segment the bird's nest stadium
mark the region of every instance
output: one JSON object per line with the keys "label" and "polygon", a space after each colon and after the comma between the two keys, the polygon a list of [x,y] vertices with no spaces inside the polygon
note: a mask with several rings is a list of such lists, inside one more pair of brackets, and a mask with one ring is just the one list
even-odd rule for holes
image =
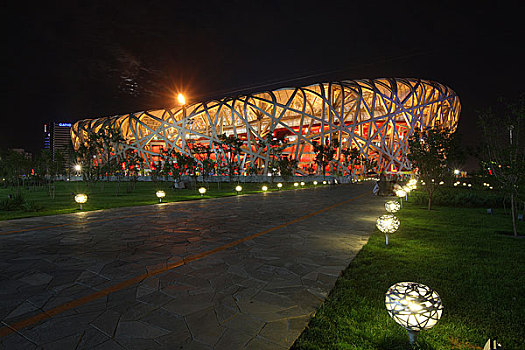
{"label": "bird's nest stadium", "polygon": [[461,107],[458,96],[448,87],[433,81],[408,78],[388,78],[369,80],[349,80],[316,84],[299,87],[286,88],[190,104],[173,108],[146,111],[79,121],[74,124],[71,130],[73,145],[77,150],[80,144],[89,142],[89,135],[108,128],[119,131],[124,141],[120,151],[134,150],[143,158],[145,170],[154,168],[162,159],[162,151],[171,149],[191,155],[189,144],[197,144],[209,147],[213,159],[219,163],[228,156],[224,148],[219,146],[221,135],[232,136],[244,141],[237,159],[240,169],[255,168],[259,174],[267,174],[272,156],[268,143],[262,142],[270,137],[284,140],[285,144],[281,154],[298,161],[297,173],[304,174],[316,168],[313,144],[338,141],[337,152],[334,158],[335,166],[346,173],[343,150],[355,147],[362,156],[376,163],[375,171],[399,172],[412,170],[406,156],[408,149],[407,140],[414,131],[440,125],[455,131]]}

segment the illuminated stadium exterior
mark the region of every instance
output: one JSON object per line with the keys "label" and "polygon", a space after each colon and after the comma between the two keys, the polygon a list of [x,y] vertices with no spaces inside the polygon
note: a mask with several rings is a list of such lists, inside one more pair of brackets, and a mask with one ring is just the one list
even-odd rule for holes
{"label": "illuminated stadium exterior", "polygon": [[313,142],[321,143],[339,141],[334,167],[342,174],[350,172],[344,165],[343,149],[356,148],[365,159],[376,161],[377,167],[372,170],[394,172],[412,170],[406,156],[408,148],[407,139],[415,130],[441,125],[455,131],[461,107],[458,96],[447,86],[428,80],[388,78],[390,79],[358,80],[313,84],[308,86],[281,89],[196,103],[181,107],[146,111],[108,117],[81,120],[74,124],[71,130],[73,145],[77,148],[82,142],[87,143],[90,133],[109,128],[119,131],[125,141],[119,151],[134,150],[144,159],[146,171],[153,168],[162,161],[162,151],[168,149],[191,155],[189,144],[199,144],[209,147],[212,158],[219,163],[227,158],[225,147],[219,147],[221,135],[234,136],[244,141],[241,152],[237,160],[241,169],[255,168],[259,174],[266,174],[271,163],[272,154],[266,141],[269,137],[284,140],[283,154],[298,161],[298,174],[307,174],[306,169],[317,168],[314,161]]}

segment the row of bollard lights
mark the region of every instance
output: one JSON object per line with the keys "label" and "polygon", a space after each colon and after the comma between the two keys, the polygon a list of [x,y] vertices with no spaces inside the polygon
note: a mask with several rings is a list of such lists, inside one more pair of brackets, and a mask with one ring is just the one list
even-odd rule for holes
{"label": "row of bollard lights", "polygon": [[[420,331],[432,328],[438,321],[441,317],[443,310],[441,299],[437,292],[425,285],[414,282],[400,282],[391,286],[386,293],[385,298],[385,304],[388,314],[392,317],[394,321],[407,330],[410,344],[414,345]],[[400,221],[394,214],[402,209],[403,196],[407,201],[409,193],[417,188],[417,180],[411,179],[407,185],[395,192],[400,201],[390,200],[385,203],[385,208],[388,214],[380,216],[376,222],[376,227],[385,234],[385,242],[388,247],[389,241],[389,234],[395,233],[398,229],[400,225]]]}
{"label": "row of bollard lights", "polygon": [[[85,194],[77,194],[74,199],[76,203],[80,204],[80,210],[82,210],[82,205],[86,203],[89,197]],[[159,203],[162,203],[162,199],[166,196],[166,192],[162,190],[158,190],[155,194],[158,199],[159,199]],[[207,191],[208,190],[204,187],[200,187],[198,190],[202,198]],[[243,188],[239,184],[235,188],[236,193],[239,194],[242,192]],[[293,187],[306,186],[305,182],[295,182]],[[264,185],[260,188],[264,192],[268,191],[268,186]],[[283,183],[277,183],[277,187],[279,190],[283,187]],[[319,184],[318,181],[313,181],[313,185],[316,186]],[[322,181],[322,185],[327,185],[327,181]]]}

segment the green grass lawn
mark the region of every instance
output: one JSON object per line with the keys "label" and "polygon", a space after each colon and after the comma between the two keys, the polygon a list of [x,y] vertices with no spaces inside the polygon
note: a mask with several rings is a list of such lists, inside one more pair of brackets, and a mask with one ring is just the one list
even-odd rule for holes
{"label": "green grass lawn", "polygon": [[[410,349],[406,331],[392,320],[386,312],[384,301],[387,289],[396,282],[409,281],[423,283],[434,289],[440,294],[444,307],[444,315],[435,327],[420,333],[416,349],[482,349],[487,339],[497,337],[506,349],[525,349],[525,239],[497,235],[494,231],[511,231],[510,216],[486,214],[486,209],[437,207],[429,212],[418,205],[409,202],[397,215],[401,222],[400,229],[390,237],[390,245],[386,248],[383,234],[376,230],[367,244],[340,277],[331,293],[294,345],[293,349]],[[519,222],[519,232],[525,234],[525,223]]]}
{"label": "green grass lawn", "polygon": [[[22,189],[22,193],[26,201],[34,203],[41,210],[0,210],[0,220],[4,220],[27,217],[79,212],[79,205],[75,203],[73,194],[84,193],[88,195],[88,202],[82,206],[85,211],[120,207],[157,204],[159,201],[155,195],[156,190],[162,189],[167,193],[162,202],[170,202],[237,195],[234,189],[237,183],[220,183],[220,189],[218,183],[210,183],[205,186],[209,189],[202,198],[196,189],[171,189],[169,183],[138,182],[134,191],[129,192],[125,189],[129,186],[124,182],[120,184],[120,188],[117,196],[117,182],[102,182],[89,186],[84,182],[57,182],[55,200],[50,197],[47,187],[27,188]],[[242,194],[262,192],[261,188],[263,184],[257,183],[239,183],[243,188]],[[14,195],[17,191],[14,187],[0,189],[0,200],[5,200],[9,194]],[[283,183],[282,190],[294,189],[293,183]],[[268,185],[269,191],[278,191],[276,183]],[[304,187],[313,187],[308,182]],[[198,183],[197,188],[203,185]],[[316,186],[324,186],[320,184]]]}

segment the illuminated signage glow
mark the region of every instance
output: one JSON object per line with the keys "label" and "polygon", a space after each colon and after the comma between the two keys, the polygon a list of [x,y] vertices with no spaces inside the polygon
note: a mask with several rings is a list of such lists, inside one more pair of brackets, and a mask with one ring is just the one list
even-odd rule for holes
{"label": "illuminated signage glow", "polygon": [[59,123],[58,126],[63,127],[70,127],[73,125],[70,123]]}

